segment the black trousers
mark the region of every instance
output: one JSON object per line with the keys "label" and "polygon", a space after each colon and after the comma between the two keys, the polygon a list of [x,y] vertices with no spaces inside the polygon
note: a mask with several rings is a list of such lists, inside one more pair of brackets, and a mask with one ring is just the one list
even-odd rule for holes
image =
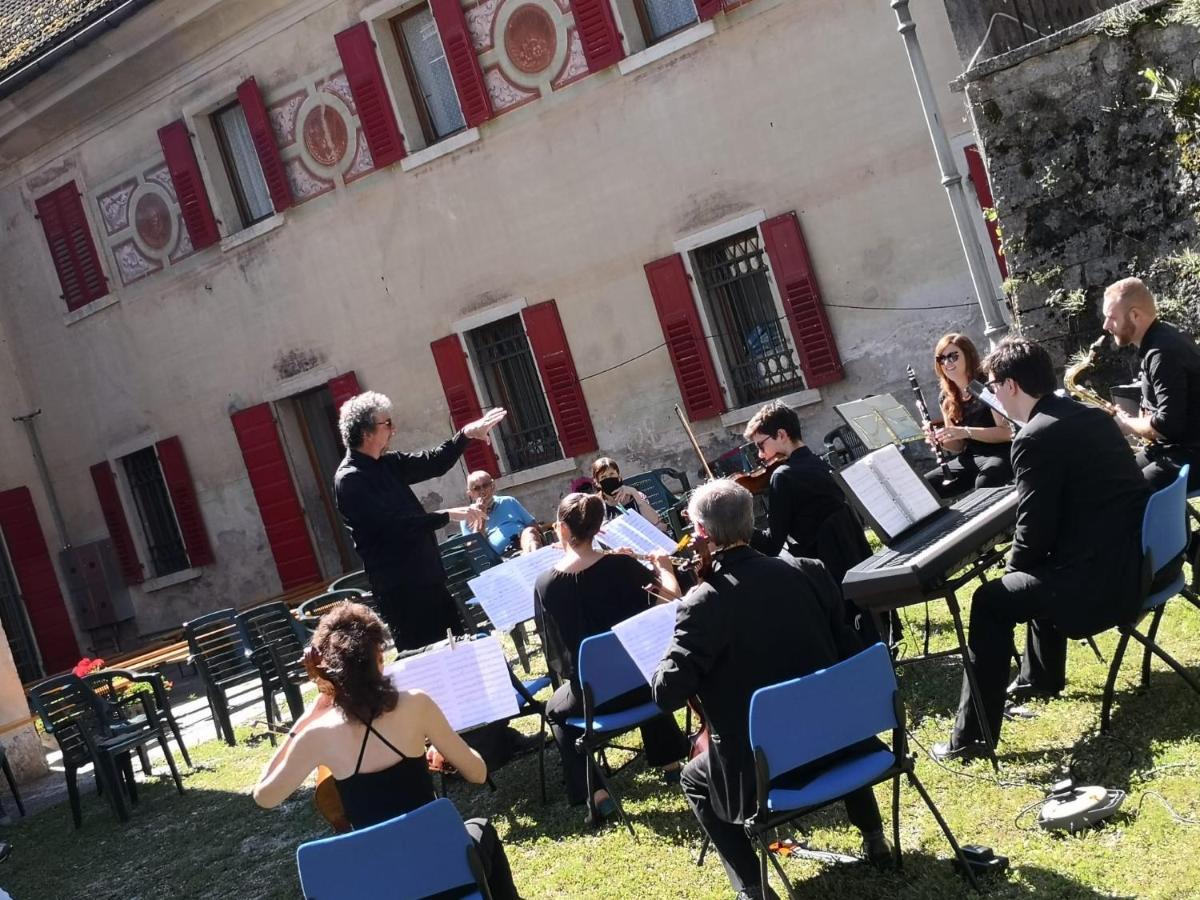
{"label": "black trousers", "polygon": [[[682,789],[697,819],[719,854],[732,886],[735,892],[761,888],[761,874],[756,849],[741,823],[728,822],[718,816],[712,802],[710,786],[711,782],[710,754],[706,750],[686,765],[681,776]],[[865,834],[881,830],[883,821],[872,789],[868,787],[852,792],[843,799],[848,819]],[[805,767],[797,774],[803,778],[803,771],[810,767]],[[823,767],[824,759],[815,768]]]}
{"label": "black trousers", "polygon": [[936,467],[923,476],[934,491],[943,499],[953,498],[975,489],[987,487],[998,487],[1012,482],[1014,477],[1009,458],[1003,455],[995,456],[979,455],[964,451],[949,461],[950,480],[945,482],[941,467]]}
{"label": "black trousers", "polygon": [[1156,491],[1168,486],[1174,481],[1183,465],[1187,464],[1191,466],[1188,482],[1188,492],[1200,489],[1200,449],[1192,450],[1181,448],[1165,450],[1152,444],[1138,452],[1136,459],[1145,479],[1152,489]]}
{"label": "black trousers", "polygon": [[[1020,672],[1021,680],[1049,693],[1057,693],[1065,687],[1067,651],[1067,636],[1046,618],[1060,601],[1055,590],[1034,574],[1014,572],[979,586],[973,597],[969,626],[968,645],[981,695],[980,699],[994,740],[999,738],[1013,651],[1013,629],[1017,623],[1027,623],[1027,641]],[[982,738],[978,716],[971,698],[969,684],[964,674],[957,719],[952,736],[952,744],[956,747]]]}
{"label": "black trousers", "polygon": [[464,634],[463,627],[455,602],[443,583],[419,587],[406,586],[373,594],[379,613],[391,631],[397,650],[417,649],[445,638],[447,629],[458,635]]}
{"label": "black trousers", "polygon": [[[588,757],[577,748],[576,741],[584,734],[583,730],[565,724],[566,719],[583,716],[583,698],[576,695],[570,682],[564,682],[556,690],[547,703],[546,712],[561,758],[568,801],[574,806],[587,801],[586,767],[590,764]],[[647,765],[660,767],[683,760],[688,755],[690,744],[671,714],[665,713],[640,727]],[[652,700],[649,686],[626,694],[602,705],[601,710],[609,712],[620,711]]]}
{"label": "black trousers", "polygon": [[[474,818],[465,820],[466,829],[478,851],[485,878],[493,900],[521,900],[514,884],[510,867],[502,844],[494,828],[486,818]],[[460,889],[437,893],[429,900],[451,900],[462,896]]]}

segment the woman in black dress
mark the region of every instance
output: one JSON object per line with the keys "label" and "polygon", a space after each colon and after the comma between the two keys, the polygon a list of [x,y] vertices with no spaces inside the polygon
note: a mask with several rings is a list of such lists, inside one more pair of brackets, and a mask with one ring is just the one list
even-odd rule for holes
{"label": "woman in black dress", "polygon": [[949,463],[951,478],[946,482],[939,466],[925,476],[941,497],[952,497],[977,488],[1001,486],[1012,482],[1013,476],[1010,460],[1012,433],[1006,421],[983,402],[970,394],[967,387],[972,379],[982,379],[979,354],[971,340],[962,334],[950,333],[939,339],[935,350],[934,367],[941,389],[940,404],[943,415],[943,427],[928,429],[928,439],[956,455]]}
{"label": "woman in black dress", "polygon": [[[399,691],[383,672],[383,649],[386,633],[382,620],[365,605],[345,602],[338,604],[323,616],[311,642],[318,660],[318,698],[299,718],[262,773],[254,791],[254,800],[264,808],[276,807],[296,791],[319,765],[331,769],[347,820],[355,829],[377,824],[413,810],[435,799],[428,762],[450,762],[468,782],[483,783],[488,773],[483,759],[451,728],[442,711],[425,692],[417,690]],[[477,845],[492,898],[518,900],[507,858],[495,830],[486,819],[468,819],[466,828]]]}
{"label": "woman in black dress", "polygon": [[[610,630],[613,625],[650,607],[652,588],[656,596],[669,599],[679,596],[679,587],[666,553],[653,554],[651,570],[628,554],[599,552],[592,543],[604,520],[604,502],[595,494],[573,493],[561,500],[555,527],[567,555],[554,569],[542,573],[535,586],[535,615],[548,666],[560,684],[547,704],[547,714],[562,760],[568,800],[573,806],[588,802],[586,776],[587,757],[575,747],[582,730],[565,725],[566,719],[583,715],[582,691],[578,680],[577,657],[580,644],[587,637]],[[647,764],[662,767],[669,780],[678,778],[679,762],[688,754],[688,742],[671,714],[665,714],[641,727]],[[586,824],[598,825],[615,812],[615,802],[601,789],[592,795]],[[652,700],[648,684],[602,705],[607,712],[624,709]]]}

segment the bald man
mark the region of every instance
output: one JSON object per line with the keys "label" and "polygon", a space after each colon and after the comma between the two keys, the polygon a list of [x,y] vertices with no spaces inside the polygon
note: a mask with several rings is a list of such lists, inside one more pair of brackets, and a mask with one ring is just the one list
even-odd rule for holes
{"label": "bald man", "polygon": [[1133,345],[1138,348],[1141,369],[1142,413],[1135,417],[1119,412],[1115,416],[1123,433],[1145,439],[1149,443],[1137,456],[1147,482],[1156,490],[1169,485],[1183,465],[1191,463],[1189,490],[1200,489],[1200,349],[1191,337],[1157,318],[1156,302],[1146,286],[1139,278],[1126,278],[1106,288],[1103,302],[1104,330],[1112,335],[1118,346]]}

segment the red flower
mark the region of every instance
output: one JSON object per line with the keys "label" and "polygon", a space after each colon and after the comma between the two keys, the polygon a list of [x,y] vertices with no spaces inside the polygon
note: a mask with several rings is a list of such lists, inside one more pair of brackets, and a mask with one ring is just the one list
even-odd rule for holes
{"label": "red flower", "polygon": [[103,659],[92,659],[85,657],[79,660],[73,669],[74,674],[78,677],[82,678],[94,671],[104,667],[105,663]]}

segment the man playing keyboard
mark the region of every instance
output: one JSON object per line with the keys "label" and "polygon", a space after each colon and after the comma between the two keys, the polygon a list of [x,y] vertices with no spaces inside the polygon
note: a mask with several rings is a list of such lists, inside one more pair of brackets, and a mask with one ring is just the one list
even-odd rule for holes
{"label": "man playing keyboard", "polygon": [[[990,386],[1012,419],[1025,423],[1012,444],[1012,461],[1018,493],[1016,529],[1004,577],[983,584],[973,595],[968,644],[992,738],[999,739],[1012,649],[1012,631],[1017,623],[1028,623],[1026,646],[1014,692],[1019,696],[1059,694],[1065,685],[1067,639],[1094,635],[1132,616],[1139,600],[1141,522],[1149,491],[1116,423],[1105,412],[1054,394],[1057,383],[1050,357],[1042,347],[1024,339],[1005,339],[984,362]],[[949,742],[935,744],[931,754],[938,760],[985,755],[979,721],[965,677],[956,722]]]}

